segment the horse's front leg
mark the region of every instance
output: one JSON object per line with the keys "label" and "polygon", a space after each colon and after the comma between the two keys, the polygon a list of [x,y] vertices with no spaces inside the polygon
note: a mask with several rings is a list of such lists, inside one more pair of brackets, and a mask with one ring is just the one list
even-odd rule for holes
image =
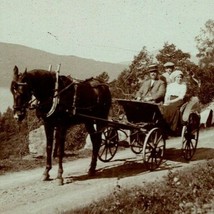
{"label": "horse's front leg", "polygon": [[58,163],[59,165],[57,178],[59,182],[59,185],[63,185],[63,176],[62,178],[63,170],[63,164],[64,150],[65,140],[67,128],[63,126],[59,127],[57,127],[56,132],[56,140],[55,138],[57,145],[58,143],[58,153],[59,151],[58,158],[59,158]]}
{"label": "horse's front leg", "polygon": [[52,166],[52,153],[53,143],[54,127],[47,123],[44,124],[44,125],[46,136],[46,155],[47,153],[46,166],[45,171],[44,171],[42,180],[45,181],[49,180],[50,177],[49,172],[51,170]]}

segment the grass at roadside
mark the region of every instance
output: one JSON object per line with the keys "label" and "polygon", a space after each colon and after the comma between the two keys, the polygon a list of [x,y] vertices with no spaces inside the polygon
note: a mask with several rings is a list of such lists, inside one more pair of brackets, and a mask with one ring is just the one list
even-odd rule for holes
{"label": "grass at roadside", "polygon": [[168,175],[164,179],[159,182],[148,183],[144,186],[139,186],[129,189],[125,189],[119,186],[116,186],[114,192],[112,193],[106,198],[100,201],[92,203],[90,206],[64,213],[65,214],[113,214],[118,213],[129,214],[144,213],[153,214],[158,213],[164,214],[177,213],[175,214],[186,213],[214,213],[214,159],[213,159],[192,167],[174,172],[169,171]]}

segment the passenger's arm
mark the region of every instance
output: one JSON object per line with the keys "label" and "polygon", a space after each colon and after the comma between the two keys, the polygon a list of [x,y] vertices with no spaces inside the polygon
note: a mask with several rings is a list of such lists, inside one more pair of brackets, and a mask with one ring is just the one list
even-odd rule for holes
{"label": "passenger's arm", "polygon": [[168,105],[170,100],[171,92],[172,88],[171,90],[172,87],[171,86],[173,85],[169,84],[168,84],[166,89],[166,93],[164,99],[164,105]]}
{"label": "passenger's arm", "polygon": [[139,90],[136,94],[135,98],[138,100],[141,100],[144,88],[144,86],[142,85]]}

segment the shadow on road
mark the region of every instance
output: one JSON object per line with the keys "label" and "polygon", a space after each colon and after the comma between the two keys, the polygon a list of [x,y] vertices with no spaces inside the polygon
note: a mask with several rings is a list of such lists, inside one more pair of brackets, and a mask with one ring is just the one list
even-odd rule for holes
{"label": "shadow on road", "polygon": [[121,163],[113,166],[106,166],[98,169],[95,176],[88,176],[88,174],[86,174],[78,176],[73,176],[67,177],[65,178],[69,180],[72,179],[71,183],[72,182],[75,181],[79,181],[91,179],[108,178],[115,178],[113,177],[120,178],[125,177],[134,176],[143,172],[147,171],[143,163],[144,162],[140,163],[136,161],[128,161],[126,160],[121,166]]}
{"label": "shadow on road", "polygon": [[[70,176],[66,177],[67,182],[65,183],[67,184],[71,183],[75,181],[80,181],[92,179],[111,178],[119,178],[135,176],[142,173],[150,173],[150,172],[145,166],[142,160],[141,161],[137,160],[135,160],[132,158],[126,158],[122,159],[116,159],[110,162],[115,162],[116,164],[109,166],[102,167],[98,169],[95,176],[88,176],[88,174],[85,174],[77,176]],[[181,149],[172,148],[166,149],[163,163],[161,164],[159,168],[154,171],[157,171],[170,170],[173,168],[179,168],[182,166],[180,165],[169,165],[168,166],[167,161],[171,161],[181,163],[188,163],[188,161],[187,161],[183,158]],[[194,161],[205,160],[209,159],[214,158],[214,149],[210,148],[198,148],[195,154],[190,162]],[[123,161],[122,165],[121,161]]]}
{"label": "shadow on road", "polygon": [[[168,160],[174,161],[176,162],[187,163],[190,161],[186,161],[183,156],[182,154],[182,150],[181,149],[171,148],[170,149],[166,149],[165,154],[165,159]],[[214,149],[212,148],[197,148],[195,153],[191,161],[207,160],[208,159],[214,158]]]}
{"label": "shadow on road", "polygon": [[[138,175],[144,173],[150,173],[150,172],[145,166],[143,162],[143,161],[126,160],[125,159],[123,164],[120,164],[122,163],[113,166],[109,166],[103,167],[98,169],[95,176],[89,176],[86,174],[78,176],[72,176],[66,177],[67,182],[65,183],[67,184],[71,183],[75,181],[80,181],[92,179],[111,178],[119,178],[130,177]],[[161,165],[161,167],[155,170],[158,171],[166,170],[170,169],[170,167],[166,165]]]}

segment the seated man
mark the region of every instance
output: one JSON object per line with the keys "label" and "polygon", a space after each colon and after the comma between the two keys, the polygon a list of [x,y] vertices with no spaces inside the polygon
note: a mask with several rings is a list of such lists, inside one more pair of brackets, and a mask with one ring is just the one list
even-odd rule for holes
{"label": "seated man", "polygon": [[164,71],[166,71],[162,74],[160,79],[161,79],[167,84],[171,83],[172,81],[170,75],[171,75],[173,71],[175,66],[173,62],[166,62],[164,65]]}
{"label": "seated man", "polygon": [[151,102],[158,103],[162,102],[164,99],[166,89],[165,85],[163,81],[158,79],[158,69],[157,65],[150,65],[149,68],[149,72],[150,78],[142,83],[142,85],[136,95],[136,99],[139,100],[147,102]]}

